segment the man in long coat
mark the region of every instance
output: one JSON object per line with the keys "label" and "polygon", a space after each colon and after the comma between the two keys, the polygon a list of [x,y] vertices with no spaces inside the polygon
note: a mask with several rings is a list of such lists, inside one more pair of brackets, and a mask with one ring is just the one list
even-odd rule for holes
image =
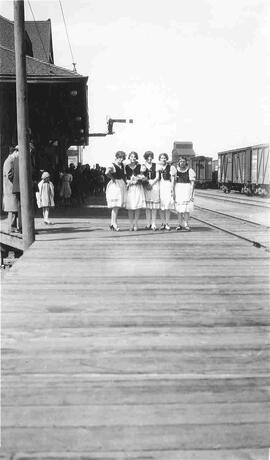
{"label": "man in long coat", "polygon": [[14,192],[14,186],[13,182],[14,178],[14,164],[17,160],[18,163],[18,148],[13,149],[12,147],[8,156],[3,165],[3,210],[8,213],[8,233],[21,231],[21,226],[20,219],[18,219],[18,213],[20,213],[20,204],[18,194]]}

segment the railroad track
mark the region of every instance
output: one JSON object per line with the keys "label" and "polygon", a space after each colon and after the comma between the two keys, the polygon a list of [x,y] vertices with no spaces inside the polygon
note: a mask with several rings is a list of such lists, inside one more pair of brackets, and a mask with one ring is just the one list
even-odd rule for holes
{"label": "railroad track", "polygon": [[[199,206],[196,206],[197,214],[199,210],[199,215],[192,216],[192,219],[231,235],[247,242],[258,248],[262,248],[270,253],[269,238],[270,235],[269,230],[270,227],[259,223],[218,211],[213,210]],[[235,225],[231,225],[233,221]],[[236,229],[234,228],[236,223]]]}
{"label": "railroad track", "polygon": [[246,205],[250,205],[254,206],[259,207],[270,209],[270,202],[258,200],[258,199],[243,198],[234,196],[229,196],[225,194],[223,196],[207,193],[198,192],[198,190],[196,190],[196,195],[201,198],[206,197],[204,198],[209,198],[215,200],[220,200],[224,202],[231,202],[238,203]]}
{"label": "railroad track", "polygon": [[211,212],[235,219],[241,221],[257,226],[266,228],[270,228],[270,226],[268,225],[262,224],[246,219],[236,216],[219,211],[213,210],[212,209],[196,205],[196,209],[198,209]]}

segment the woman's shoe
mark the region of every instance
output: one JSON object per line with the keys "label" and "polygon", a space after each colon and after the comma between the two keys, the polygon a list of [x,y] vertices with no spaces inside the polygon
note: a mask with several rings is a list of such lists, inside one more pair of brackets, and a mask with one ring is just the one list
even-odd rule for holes
{"label": "woman's shoe", "polygon": [[121,229],[119,227],[112,224],[109,226],[110,230],[114,231],[118,231],[117,232]]}
{"label": "woman's shoe", "polygon": [[160,229],[160,230],[164,230],[165,228],[165,224],[161,224]]}
{"label": "woman's shoe", "polygon": [[136,226],[134,226],[133,230],[136,231],[138,231],[138,227]]}
{"label": "woman's shoe", "polygon": [[157,229],[156,225],[154,224],[152,224],[151,229],[154,231],[158,230]]}
{"label": "woman's shoe", "polygon": [[130,228],[129,226],[129,230],[131,233],[134,229],[132,225]]}
{"label": "woman's shoe", "polygon": [[151,229],[151,225],[146,225],[145,228],[145,230],[150,230]]}
{"label": "woman's shoe", "polygon": [[165,226],[165,230],[171,230],[171,228],[167,223]]}
{"label": "woman's shoe", "polygon": [[19,229],[15,227],[11,227],[9,234],[10,233],[21,233]]}
{"label": "woman's shoe", "polygon": [[191,230],[192,229],[188,226],[185,226],[184,229],[185,231],[190,232]]}
{"label": "woman's shoe", "polygon": [[183,227],[180,225],[176,227],[176,231],[179,231],[183,230]]}

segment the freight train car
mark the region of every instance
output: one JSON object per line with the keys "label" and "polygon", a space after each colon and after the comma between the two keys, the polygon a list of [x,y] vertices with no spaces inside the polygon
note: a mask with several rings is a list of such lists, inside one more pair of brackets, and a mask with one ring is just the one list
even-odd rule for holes
{"label": "freight train car", "polygon": [[212,158],[203,156],[195,156],[190,159],[190,164],[191,168],[195,171],[196,175],[196,187],[202,188],[206,188],[211,187],[212,181]]}
{"label": "freight train car", "polygon": [[218,153],[218,186],[226,192],[230,192],[232,190],[237,190],[249,194],[259,193],[257,192],[262,190],[262,194],[269,194],[269,182],[270,178],[269,167],[269,144],[262,144],[258,145],[252,146]]}

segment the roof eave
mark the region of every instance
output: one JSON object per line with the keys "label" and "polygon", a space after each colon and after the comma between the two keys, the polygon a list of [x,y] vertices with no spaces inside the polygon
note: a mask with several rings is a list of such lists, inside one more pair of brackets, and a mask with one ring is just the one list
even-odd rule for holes
{"label": "roof eave", "polygon": [[[27,83],[52,83],[65,82],[65,83],[69,82],[84,81],[86,84],[88,80],[88,77],[80,76],[67,76],[55,75],[41,76],[31,75],[27,75]],[[13,83],[17,82],[16,81],[16,77],[17,76],[8,74],[4,75],[0,75],[0,82]]]}

